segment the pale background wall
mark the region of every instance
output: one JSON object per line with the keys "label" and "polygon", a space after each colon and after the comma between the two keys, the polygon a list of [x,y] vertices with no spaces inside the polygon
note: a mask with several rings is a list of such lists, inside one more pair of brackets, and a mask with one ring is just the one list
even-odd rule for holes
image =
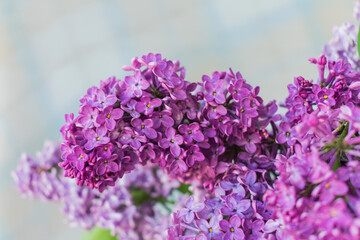
{"label": "pale background wall", "polygon": [[129,63],[132,57],[151,52],[160,52],[168,58],[178,58],[187,69],[187,80],[200,81],[202,74],[209,74],[215,70],[225,70],[229,67],[241,71],[250,84],[262,86],[261,94],[265,100],[284,99],[287,93],[286,85],[291,82],[294,76],[303,75],[309,78],[316,78],[316,68],[307,62],[307,58],[319,56],[323,44],[328,41],[332,33],[332,26],[352,19],[352,0],[228,0],[177,1],[155,0],[140,1],[50,0],[0,0],[0,207],[0,240],[20,240],[79,239],[82,230],[69,228],[63,221],[58,206],[37,201],[23,200],[13,187],[10,171],[15,168],[20,153],[24,151],[34,154],[36,150],[40,150],[44,139],[60,139],[59,130],[64,121],[63,114],[77,111],[78,100],[85,92],[87,88],[112,75],[122,77],[121,66]]}

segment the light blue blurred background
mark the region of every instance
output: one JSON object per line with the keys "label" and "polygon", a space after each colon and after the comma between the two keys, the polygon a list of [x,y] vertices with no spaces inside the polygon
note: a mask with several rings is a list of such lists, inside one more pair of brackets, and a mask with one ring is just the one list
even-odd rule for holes
{"label": "light blue blurred background", "polygon": [[151,52],[159,52],[168,58],[179,59],[187,69],[187,80],[200,81],[202,74],[209,74],[215,70],[225,70],[229,67],[240,71],[250,84],[261,86],[261,94],[265,100],[282,100],[287,94],[286,85],[293,81],[294,76],[302,75],[308,78],[316,78],[316,67],[307,62],[307,57],[317,57],[321,52],[322,46],[331,38],[333,26],[352,19],[353,0],[232,0],[175,1],[163,0],[131,1],[59,0],[0,0],[0,204],[0,240],[21,240],[78,239],[83,231],[69,228],[65,223],[57,205],[31,200],[23,200],[13,186],[10,171],[15,168],[19,155],[24,151],[34,154],[36,150],[41,150],[45,139],[55,140],[60,138],[59,130],[64,121],[63,114],[77,111],[79,98],[85,93],[87,88],[112,75],[123,77],[121,66],[129,63],[132,57]]}

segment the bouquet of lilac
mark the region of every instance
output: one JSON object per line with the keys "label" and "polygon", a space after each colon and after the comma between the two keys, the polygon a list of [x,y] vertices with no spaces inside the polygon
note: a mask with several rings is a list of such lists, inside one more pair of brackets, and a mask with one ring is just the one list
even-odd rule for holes
{"label": "bouquet of lilac", "polygon": [[[62,143],[46,143],[44,151],[33,158],[23,154],[17,170],[12,173],[18,188],[26,197],[38,198],[62,203],[69,224],[89,230],[96,229],[115,239],[221,240],[263,239],[360,239],[360,84],[359,59],[356,40],[358,25],[349,23],[335,30],[335,37],[324,48],[324,54],[317,59],[310,57],[309,62],[316,65],[319,73],[316,81],[296,77],[288,87],[289,95],[283,104],[287,111],[283,117],[276,113],[278,107],[274,101],[265,104],[259,94],[259,87],[251,87],[239,72],[213,72],[212,76],[204,75],[201,83],[192,83],[185,80],[185,69],[178,62],[165,59],[159,54],[150,53],[132,60],[130,65],[122,68],[131,73],[122,80],[111,77],[101,82],[99,87],[91,87],[81,99],[78,115],[70,114],[65,116],[66,123],[61,129]],[[360,6],[357,2],[355,15],[358,20]]]}

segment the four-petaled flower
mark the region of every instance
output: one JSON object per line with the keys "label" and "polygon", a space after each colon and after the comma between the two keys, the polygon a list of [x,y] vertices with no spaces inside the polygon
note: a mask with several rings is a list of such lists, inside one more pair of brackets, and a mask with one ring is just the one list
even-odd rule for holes
{"label": "four-petaled flower", "polygon": [[217,104],[221,104],[225,103],[225,96],[223,93],[225,89],[225,84],[224,80],[220,80],[214,83],[214,84],[210,82],[205,82],[204,86],[206,91],[209,92],[205,95],[205,99],[209,102],[215,101]]}
{"label": "four-petaled flower", "polygon": [[136,111],[140,113],[144,113],[145,115],[149,115],[153,113],[154,109],[155,108],[161,106],[162,102],[162,100],[157,98],[156,99],[152,99],[148,97],[143,97],[140,102],[136,103],[135,108]]}
{"label": "four-petaled flower", "polygon": [[194,203],[194,197],[192,196],[187,200],[186,205],[186,207],[180,210],[178,216],[179,217],[183,217],[184,222],[189,223],[193,222],[195,217],[195,213],[200,211],[204,208],[204,204],[202,203]]}
{"label": "four-petaled flower", "polygon": [[116,125],[116,120],[120,119],[123,115],[124,111],[118,108],[113,109],[112,107],[106,107],[108,108],[104,109],[103,113],[99,115],[98,116],[96,121],[100,124],[104,124],[105,127],[110,131],[114,130],[114,129]]}
{"label": "four-petaled flower", "polygon": [[135,132],[130,128],[127,127],[122,134],[121,134],[119,139],[122,144],[126,144],[136,149],[139,149],[141,146],[141,142],[144,143],[148,140],[147,139],[145,136],[140,135],[136,132]]}
{"label": "four-petaled flower", "polygon": [[84,147],[85,147],[86,150],[91,150],[96,147],[108,143],[110,140],[110,138],[106,136],[107,132],[106,128],[103,126],[96,128],[96,133],[93,129],[89,129],[85,130],[84,135],[84,136],[87,141],[87,142]]}
{"label": "four-petaled flower", "polygon": [[141,119],[137,118],[138,119],[133,119],[131,122],[131,124],[135,129],[138,132],[143,134],[149,138],[151,139],[155,139],[157,136],[157,132],[152,128],[153,124],[153,121],[150,119],[145,119],[143,122]]}
{"label": "four-petaled flower", "polygon": [[239,240],[243,240],[244,238],[244,234],[243,230],[239,228],[241,224],[241,221],[239,217],[235,215],[230,218],[229,222],[226,220],[221,220],[219,223],[220,227],[224,232],[225,230],[225,235],[223,236],[223,240],[234,240],[232,239]]}
{"label": "four-petaled flower", "polygon": [[166,149],[170,147],[170,151],[173,156],[177,157],[180,155],[180,151],[181,149],[179,145],[181,145],[183,142],[183,138],[181,135],[177,135],[175,129],[171,127],[168,127],[165,132],[166,138],[161,139],[159,143],[159,146],[162,148]]}
{"label": "four-petaled flower", "polygon": [[204,136],[200,129],[199,123],[195,122],[190,124],[189,125],[185,124],[180,125],[179,128],[178,127],[180,133],[183,134],[184,139],[185,143],[190,144],[194,141],[192,140],[198,141],[196,142],[201,142],[204,140]]}
{"label": "four-petaled flower", "polygon": [[99,158],[95,166],[96,172],[96,174],[100,175],[104,175],[105,173],[112,172],[114,173],[118,171],[119,169],[119,165],[115,161],[118,157],[115,153],[108,158]]}

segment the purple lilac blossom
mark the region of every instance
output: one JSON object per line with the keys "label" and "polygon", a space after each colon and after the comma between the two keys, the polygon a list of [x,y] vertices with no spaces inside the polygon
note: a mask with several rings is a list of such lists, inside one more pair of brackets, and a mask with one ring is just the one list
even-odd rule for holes
{"label": "purple lilac blossom", "polygon": [[[278,154],[276,164],[277,170],[279,175],[272,189],[267,189],[264,198],[270,212],[272,210],[272,219],[265,224],[264,231],[271,236],[281,239],[357,239],[360,232],[360,217],[359,212],[355,210],[359,202],[359,186],[356,172],[360,155],[358,154],[359,132],[360,128],[358,115],[359,111],[358,88],[346,86],[356,86],[360,80],[360,73],[353,69],[350,64],[341,59],[336,62],[328,61],[323,54],[317,59],[311,58],[310,62],[317,65],[319,73],[318,83],[313,83],[301,77],[295,78],[294,85],[289,86],[289,95],[285,103],[288,111],[286,117],[280,125],[281,131],[277,137],[279,143],[289,147],[285,154]],[[305,111],[299,111],[299,98],[307,105]]]}
{"label": "purple lilac blossom", "polygon": [[[79,227],[88,230],[97,227],[110,230],[112,235],[116,235],[117,239],[146,240],[167,239],[167,229],[171,223],[171,215],[163,206],[180,209],[185,206],[186,195],[182,195],[176,189],[181,185],[178,181],[171,178],[156,166],[140,166],[115,184],[115,186],[105,189],[102,193],[93,190],[86,186],[78,187],[73,180],[62,176],[63,170],[57,166],[60,156],[60,148],[57,142],[46,142],[43,151],[33,158],[24,154],[21,159],[17,168],[12,174],[17,188],[25,197],[61,203],[68,224],[73,227]],[[144,191],[150,197],[139,204],[135,204],[132,194],[132,189]],[[98,168],[105,169],[102,165],[107,160],[102,160]],[[110,165],[117,156],[108,159]],[[202,191],[198,188],[191,188],[193,192]],[[158,199],[168,199],[168,202],[159,202]],[[170,203],[176,199],[176,203]],[[114,167],[109,166],[110,170]]]}
{"label": "purple lilac blossom", "polygon": [[[104,190],[107,185],[114,185],[117,179],[132,171],[138,163],[145,164],[149,162],[155,163],[173,176],[184,182],[190,182],[195,179],[212,191],[217,178],[224,173],[218,170],[223,162],[258,166],[257,156],[267,156],[268,163],[263,165],[266,169],[275,167],[271,162],[278,148],[274,140],[275,122],[280,120],[275,102],[265,105],[259,95],[259,88],[250,86],[240,73],[235,73],[230,69],[226,72],[214,72],[212,77],[204,76],[202,83],[190,83],[185,80],[185,69],[178,62],[165,59],[159,54],[149,54],[133,59],[130,65],[122,68],[130,73],[123,82],[113,77],[101,82],[100,87],[91,87],[82,99],[78,116],[67,115],[66,124],[61,131],[63,136],[62,151],[63,161],[59,163],[66,177],[76,178],[78,184]],[[113,167],[103,170],[105,161],[111,156],[118,156],[111,160]],[[242,157],[245,153],[248,157],[245,163]],[[118,168],[114,167],[116,162]]]}

